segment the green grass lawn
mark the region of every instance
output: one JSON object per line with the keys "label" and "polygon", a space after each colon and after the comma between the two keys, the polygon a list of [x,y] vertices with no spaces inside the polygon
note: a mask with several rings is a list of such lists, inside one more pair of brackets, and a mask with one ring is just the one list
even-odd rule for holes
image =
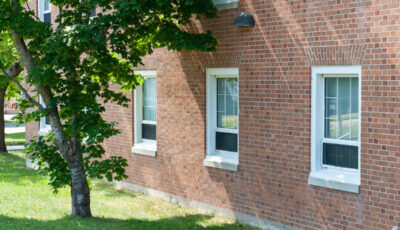
{"label": "green grass lawn", "polygon": [[22,132],[18,133],[6,134],[5,137],[6,144],[7,146],[12,145],[24,145],[25,143],[25,132]]}
{"label": "green grass lawn", "polygon": [[70,216],[70,198],[69,189],[62,189],[59,194],[53,196],[47,177],[37,175],[33,170],[25,168],[25,155],[21,152],[12,152],[8,154],[0,153],[0,229],[58,229],[62,230],[69,229],[150,229],[160,229],[164,230],[175,229],[254,229],[231,220],[199,213],[194,210],[173,205],[160,199],[134,193],[124,190],[119,190],[101,181],[91,181],[91,205],[94,218],[83,219]]}
{"label": "green grass lawn", "polygon": [[15,120],[5,120],[5,124],[10,123],[17,123],[17,121]]}

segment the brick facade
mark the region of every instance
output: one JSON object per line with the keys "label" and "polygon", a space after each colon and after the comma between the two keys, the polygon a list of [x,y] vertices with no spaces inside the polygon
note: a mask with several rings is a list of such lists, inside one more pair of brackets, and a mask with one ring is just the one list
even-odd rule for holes
{"label": "brick facade", "polygon": [[[161,49],[143,60],[145,64],[138,69],[157,71],[157,157],[151,157],[132,154],[133,136],[133,104],[126,109],[112,104],[107,105],[106,119],[118,121],[122,134],[107,141],[105,145],[108,155],[121,155],[129,161],[127,172],[129,177],[125,182],[165,192],[170,194],[232,210],[241,213],[304,229],[391,229],[400,223],[400,61],[400,2],[396,0],[239,0],[239,8],[220,11],[216,19],[194,22],[190,29],[197,31],[212,30],[220,43],[216,53],[176,52]],[[310,168],[311,104],[311,66],[362,65],[361,128],[361,185],[359,194],[308,185]],[[239,168],[237,172],[203,166],[206,148],[206,68],[222,68],[227,67],[239,68]],[[252,13],[256,21],[256,27],[240,28],[232,26],[235,16],[244,11]],[[27,140],[37,133],[38,124],[27,124]],[[132,99],[133,93],[126,93]]]}

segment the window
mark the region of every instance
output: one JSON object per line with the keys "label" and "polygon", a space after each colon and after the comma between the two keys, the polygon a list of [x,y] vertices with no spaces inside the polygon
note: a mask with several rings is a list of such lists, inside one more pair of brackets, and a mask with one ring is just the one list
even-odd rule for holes
{"label": "window", "polygon": [[156,111],[157,98],[156,75],[156,71],[135,71],[141,74],[145,79],[142,85],[137,87],[135,91],[134,108],[134,125],[135,123],[134,132],[134,145],[131,152],[146,155],[155,156],[156,154]]}
{"label": "window", "polygon": [[[51,128],[49,121],[47,118],[48,117],[43,117],[40,119],[39,128],[39,135],[42,136],[46,135],[50,132]],[[39,96],[39,101],[42,106],[46,106],[45,105],[43,101],[41,96]]]}
{"label": "window", "polygon": [[92,10],[89,16],[91,18],[96,17],[97,14],[96,9],[96,8]]}
{"label": "window", "polygon": [[214,167],[235,171],[237,171],[238,161],[238,138],[239,118],[238,105],[239,107],[238,86],[238,69],[208,69],[207,72],[207,155],[204,162],[205,166]]}
{"label": "window", "polygon": [[359,126],[358,115],[358,104],[359,88],[358,77],[345,76],[341,77],[337,77],[334,75],[326,75],[324,78],[325,99],[324,103],[325,113],[324,128],[324,137],[322,141],[323,146],[322,150],[323,156],[323,164],[326,166],[331,166],[358,169],[358,146],[359,142],[358,133]]}
{"label": "window", "polygon": [[218,10],[222,10],[233,9],[238,8],[238,4],[239,0],[213,0],[215,6]]}
{"label": "window", "polygon": [[51,3],[47,0],[40,0],[38,1],[39,19],[42,21],[47,23],[51,23]]}
{"label": "window", "polygon": [[141,120],[142,133],[141,138],[145,141],[149,140],[154,141],[156,140],[156,78],[149,78],[143,83],[142,90],[142,122]]}
{"label": "window", "polygon": [[312,72],[313,77],[312,94],[312,153],[311,157],[312,161],[309,183],[315,185],[352,192],[359,192],[360,178],[360,102],[360,89],[361,67],[357,66],[339,66],[337,67],[313,67]]}
{"label": "window", "polygon": [[238,80],[236,76],[226,76],[216,75],[217,86],[216,99],[217,108],[216,112],[217,122],[215,130],[216,140],[216,151],[222,151],[237,152],[237,148],[238,118]]}

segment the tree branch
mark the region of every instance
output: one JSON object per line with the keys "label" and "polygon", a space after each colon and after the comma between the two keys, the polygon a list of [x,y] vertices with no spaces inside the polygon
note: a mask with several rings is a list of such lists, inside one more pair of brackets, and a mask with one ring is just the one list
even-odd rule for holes
{"label": "tree branch", "polygon": [[8,69],[7,71],[0,67],[0,70],[3,72],[4,76],[16,84],[18,87],[23,93],[27,99],[41,110],[45,110],[45,108],[38,102],[31,97],[27,91],[15,78],[21,71],[22,73],[22,69],[19,62],[14,62]]}
{"label": "tree branch", "polygon": [[[28,3],[28,0],[25,0],[25,4],[29,11],[31,11],[31,9]],[[36,15],[36,11],[33,16],[35,18],[38,20],[40,20]]]}

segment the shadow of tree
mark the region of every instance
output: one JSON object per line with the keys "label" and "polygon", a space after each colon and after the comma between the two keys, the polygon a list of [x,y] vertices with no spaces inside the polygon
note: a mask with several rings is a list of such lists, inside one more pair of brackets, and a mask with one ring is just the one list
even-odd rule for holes
{"label": "shadow of tree", "polygon": [[[93,199],[100,205],[97,210],[101,214],[97,217],[83,219],[70,216],[62,216],[68,211],[47,215],[46,212],[53,212],[57,210],[64,210],[63,202],[61,202],[59,207],[55,206],[53,197],[46,197],[46,192],[39,194],[35,194],[41,191],[41,185],[46,183],[47,178],[37,175],[35,171],[25,167],[24,154],[20,152],[12,153],[13,154],[0,153],[0,180],[4,185],[7,192],[16,194],[29,186],[36,184],[38,188],[30,191],[35,198],[29,196],[25,197],[22,191],[21,196],[5,197],[3,209],[0,215],[0,230],[5,229],[115,229],[186,229],[255,229],[236,222],[228,221],[215,217],[211,215],[192,213],[176,210],[171,206],[160,204],[161,208],[156,206],[158,201],[145,201],[141,202],[140,195],[126,190],[120,190],[108,185],[102,181],[94,180],[91,184],[94,194]],[[32,204],[39,200],[40,204],[28,206],[21,205],[21,200],[25,199],[24,204]],[[29,212],[24,212],[23,209],[35,209],[41,213]],[[15,189],[7,189],[8,185],[17,185]],[[124,217],[113,216],[113,211]],[[57,199],[68,197],[68,193]],[[0,198],[0,207],[2,202]],[[139,208],[143,210],[135,210]]]}
{"label": "shadow of tree", "polygon": [[114,187],[109,185],[109,184],[97,181],[93,181],[95,182],[92,184],[91,183],[91,187],[96,187],[96,190],[100,190],[106,193],[104,195],[110,198],[115,197],[124,196],[133,197],[131,198],[137,197],[138,194],[132,192],[127,190],[122,189],[118,189]]}
{"label": "shadow of tree", "polygon": [[63,218],[54,220],[43,220],[24,218],[17,218],[0,215],[0,229],[60,229],[64,230],[69,229],[133,229],[149,229],[153,230],[160,229],[166,230],[171,229],[177,230],[182,229],[188,230],[189,229],[214,229],[218,230],[227,229],[245,229],[247,228],[236,223],[232,224],[220,224],[213,226],[203,226],[200,222],[211,218],[213,216],[197,214],[198,215],[179,216],[154,220],[138,219],[126,219],[100,218],[88,218],[84,219],[80,218],[67,216]]}
{"label": "shadow of tree", "polygon": [[34,173],[33,174],[33,170],[25,167],[25,162],[22,158],[22,156],[18,156],[13,154],[4,153],[0,153],[0,181],[5,182],[9,182],[20,185],[36,183],[41,180],[41,176]]}
{"label": "shadow of tree", "polygon": [[[43,176],[39,175],[32,169],[25,167],[25,160],[22,154],[15,155],[15,154],[4,153],[0,153],[0,181],[8,183],[12,183],[18,185],[23,185],[37,183],[43,180],[44,178]],[[128,190],[117,189],[114,187],[102,182],[103,181],[91,180],[91,187],[96,187],[96,189],[105,192],[106,197],[117,197],[122,195],[136,198],[137,194],[127,191]]]}

